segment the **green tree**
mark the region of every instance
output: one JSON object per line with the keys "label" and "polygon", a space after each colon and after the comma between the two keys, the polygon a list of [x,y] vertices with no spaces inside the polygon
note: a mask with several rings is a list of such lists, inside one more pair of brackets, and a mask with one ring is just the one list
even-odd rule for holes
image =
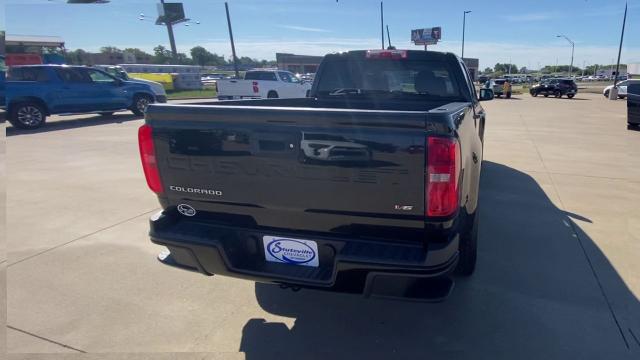
{"label": "green tree", "polygon": [[168,64],[171,62],[172,58],[172,52],[164,47],[163,45],[159,45],[155,47],[154,48],[154,57],[153,62],[157,64]]}
{"label": "green tree", "polygon": [[494,67],[494,71],[497,72],[501,72],[506,74],[511,73],[517,73],[518,69],[519,69],[517,65],[513,64],[503,63],[505,64],[499,63],[497,63]]}
{"label": "green tree", "polygon": [[64,54],[65,62],[65,63],[73,65],[82,65],[86,62],[87,58],[88,57],[87,52],[82,49],[75,49],[77,50],[68,51]]}
{"label": "green tree", "polygon": [[192,59],[188,57],[185,53],[177,53],[176,58],[176,63],[180,65],[192,65],[193,63]]}
{"label": "green tree", "polygon": [[100,53],[111,54],[119,54],[123,52],[122,50],[116,47],[112,46],[105,46],[100,48]]}
{"label": "green tree", "polygon": [[124,51],[125,52],[133,54],[135,56],[137,61],[140,61],[140,59],[144,59],[148,57],[152,57],[152,55],[138,48],[125,48]]}
{"label": "green tree", "polygon": [[190,51],[191,57],[194,63],[201,66],[209,65],[213,60],[213,54],[201,46],[195,46]]}

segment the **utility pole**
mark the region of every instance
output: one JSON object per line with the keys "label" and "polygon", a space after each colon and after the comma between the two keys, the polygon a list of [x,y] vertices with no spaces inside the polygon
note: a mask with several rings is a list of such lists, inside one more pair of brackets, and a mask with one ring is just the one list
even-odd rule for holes
{"label": "utility pole", "polygon": [[616,72],[614,76],[614,88],[617,88],[617,80],[619,72],[620,62],[621,52],[623,41],[625,28],[627,11],[627,3],[625,3],[625,11],[624,15],[622,28],[620,42],[618,55],[616,68]]}
{"label": "utility pole", "polygon": [[[173,25],[171,21],[167,21],[166,16],[164,21],[167,28],[168,34],[169,37],[171,50],[174,61],[177,57],[177,51],[173,30]],[[160,0],[163,7],[164,12],[164,8],[165,0]]]}
{"label": "utility pole", "polygon": [[464,55],[465,39],[466,18],[466,14],[471,13],[471,11],[464,11],[463,14],[463,22],[462,39],[462,43],[461,58],[464,59]]}
{"label": "utility pole", "polygon": [[235,48],[230,17],[229,12],[228,4],[229,3],[225,2],[225,7],[227,19],[228,27],[229,34],[230,38],[232,53],[234,69],[236,78],[239,78],[239,72],[236,53]]}
{"label": "utility pole", "polygon": [[384,24],[383,7],[383,3],[381,0],[380,4],[380,8],[381,24],[381,47],[383,51],[385,49],[384,42]]}
{"label": "utility pole", "polygon": [[570,78],[572,74],[572,70],[574,55],[574,51],[575,43],[566,36],[564,35],[557,35],[557,37],[562,37],[566,39],[571,45],[572,49],[571,54],[571,61],[569,71],[569,76]]}

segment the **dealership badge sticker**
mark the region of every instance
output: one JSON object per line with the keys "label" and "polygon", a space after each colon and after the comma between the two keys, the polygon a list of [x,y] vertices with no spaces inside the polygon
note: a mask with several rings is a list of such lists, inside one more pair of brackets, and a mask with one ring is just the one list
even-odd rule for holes
{"label": "dealership badge sticker", "polygon": [[265,257],[267,261],[315,267],[319,267],[317,243],[313,241],[298,239],[292,239],[270,236],[264,236],[263,241],[265,252]]}

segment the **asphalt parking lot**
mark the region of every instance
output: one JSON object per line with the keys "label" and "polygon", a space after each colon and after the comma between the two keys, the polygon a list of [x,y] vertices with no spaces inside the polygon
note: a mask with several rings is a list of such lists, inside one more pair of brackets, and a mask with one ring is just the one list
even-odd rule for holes
{"label": "asphalt parking lot", "polygon": [[431,304],[381,300],[304,290],[296,293],[273,286],[215,276],[211,278],[163,267],[155,258],[161,247],[149,243],[147,218],[160,207],[146,186],[138,158],[137,129],[143,121],[124,112],[107,119],[96,116],[52,117],[49,124],[35,132],[16,131],[7,124],[6,153],[7,255],[7,350],[13,359],[57,358],[50,353],[65,353],[60,358],[82,353],[118,353],[118,358],[146,358],[154,353],[173,353],[170,358],[289,358],[327,358],[339,353],[359,358],[391,358],[568,359],[626,359],[640,356],[640,229],[640,132],[626,130],[626,102],[608,101],[598,94],[579,94],[574,100],[523,96],[483,103],[488,113],[481,193],[480,253],[477,272],[471,279],[458,281],[451,297],[443,303]]}

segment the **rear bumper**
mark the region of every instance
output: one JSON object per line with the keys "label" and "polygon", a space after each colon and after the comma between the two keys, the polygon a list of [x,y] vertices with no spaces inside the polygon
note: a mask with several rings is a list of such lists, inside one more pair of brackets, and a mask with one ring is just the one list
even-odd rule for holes
{"label": "rear bumper", "polygon": [[[376,281],[389,281],[389,277],[418,278],[422,279],[441,277],[453,271],[458,262],[458,236],[447,242],[430,245],[427,251],[421,244],[396,243],[335,238],[295,233],[235,228],[196,221],[171,212],[160,212],[150,219],[150,236],[153,243],[166,246],[171,254],[161,254],[160,260],[168,265],[209,275],[216,274],[262,282],[283,284],[296,287],[306,287],[337,291],[365,293],[371,289]],[[314,240],[318,246],[319,267],[299,266],[265,261],[262,239],[265,235]]]}

